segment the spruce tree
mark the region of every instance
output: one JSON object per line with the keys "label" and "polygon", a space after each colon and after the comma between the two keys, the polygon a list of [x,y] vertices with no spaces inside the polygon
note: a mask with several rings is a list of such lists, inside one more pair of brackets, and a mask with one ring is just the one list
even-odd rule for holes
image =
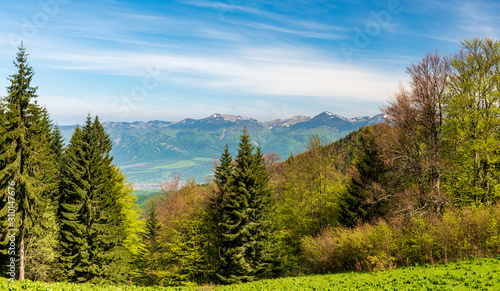
{"label": "spruce tree", "polygon": [[140,245],[138,254],[135,258],[135,281],[143,285],[151,286],[152,285],[159,285],[162,275],[166,272],[162,271],[163,264],[162,255],[163,249],[160,240],[160,232],[161,228],[158,219],[157,207],[158,197],[156,196],[148,199],[147,204],[147,215],[145,229],[144,233],[142,233],[142,242]]}
{"label": "spruce tree", "polygon": [[[347,183],[347,190],[340,199],[340,209],[339,222],[345,226],[353,227],[359,222],[369,222],[377,218],[384,216],[387,211],[389,195],[385,191],[387,184],[387,175],[389,169],[384,162],[381,151],[377,143],[376,136],[382,130],[387,130],[387,125],[377,125],[364,127],[356,139],[356,156],[353,167],[349,171],[349,179]],[[381,195],[377,192],[382,192],[385,194]]]}
{"label": "spruce tree", "polygon": [[247,254],[249,261],[254,273],[254,278],[262,278],[272,275],[268,272],[273,272],[275,268],[276,260],[272,252],[277,250],[273,247],[276,244],[275,229],[269,218],[270,212],[274,205],[268,185],[269,181],[269,175],[266,169],[266,164],[260,147],[257,147],[256,153],[253,155],[252,168],[253,178],[247,186],[254,190],[250,192],[249,209],[250,207],[249,216],[250,220],[248,230],[250,235],[247,248]]}
{"label": "spruce tree", "polygon": [[209,220],[213,223],[209,223],[213,228],[213,232],[210,232],[215,249],[214,255],[215,259],[215,273],[218,281],[225,281],[227,265],[225,260],[226,256],[226,248],[224,245],[224,234],[228,234],[228,215],[225,206],[228,197],[232,190],[232,180],[234,173],[234,167],[232,158],[229,152],[228,144],[226,144],[225,149],[220,159],[220,163],[216,168],[214,173],[216,189],[214,196],[211,197],[209,207]]}
{"label": "spruce tree", "polygon": [[254,154],[254,147],[251,143],[246,127],[240,138],[238,154],[233,166],[227,147],[221,158],[221,165],[216,168],[216,182],[218,193],[214,202],[221,204],[212,208],[220,211],[218,224],[220,236],[219,257],[219,270],[217,274],[218,278],[222,283],[227,284],[250,281],[263,276],[268,268],[270,256],[265,252],[269,249],[265,245],[272,243],[270,234],[271,226],[268,219],[268,213],[271,206],[271,196],[268,187],[268,176],[260,147]]}
{"label": "spruce tree", "polygon": [[124,272],[118,263],[126,253],[123,244],[126,236],[123,213],[119,203],[122,199],[124,179],[120,172],[112,163],[112,158],[109,154],[113,145],[97,117],[93,121],[89,115],[86,122],[82,128],[77,127],[65,152],[62,172],[61,191],[59,210],[62,256],[61,261],[64,272],[64,277],[71,281],[84,282],[120,281],[124,279]]}
{"label": "spruce tree", "polygon": [[[8,96],[1,98],[0,105],[0,182],[1,195],[0,208],[2,228],[2,242],[5,243],[7,231],[5,226],[8,202],[7,190],[10,185],[15,191],[15,202],[11,199],[11,206],[15,205],[16,213],[16,256],[18,256],[19,275],[18,279],[22,281],[25,277],[25,254],[26,238],[31,226],[38,221],[48,205],[50,194],[54,189],[53,178],[55,176],[53,162],[53,153],[50,142],[51,126],[47,110],[38,105],[36,100],[37,96],[36,92],[37,88],[31,86],[34,72],[27,62],[27,54],[23,44],[20,45],[14,64],[18,71],[7,79],[12,83],[7,87]],[[5,259],[5,252],[7,248],[1,247]]]}
{"label": "spruce tree", "polygon": [[84,158],[83,143],[83,133],[81,128],[77,127],[73,133],[69,144],[66,148],[63,160],[63,165],[61,175],[61,192],[59,202],[58,217],[60,221],[61,253],[61,265],[62,279],[69,279],[74,278],[74,266],[78,256],[83,254],[86,242],[84,235],[85,226],[80,223],[80,210],[82,201],[85,194],[85,183],[84,176],[86,166],[80,162]]}

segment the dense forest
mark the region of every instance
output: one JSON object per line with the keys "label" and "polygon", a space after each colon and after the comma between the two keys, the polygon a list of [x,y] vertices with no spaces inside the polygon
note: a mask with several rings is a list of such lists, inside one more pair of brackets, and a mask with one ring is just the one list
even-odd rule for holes
{"label": "dense forest", "polygon": [[37,103],[36,87],[31,84],[35,71],[28,65],[26,49],[21,45],[14,63],[17,70],[9,79],[8,95],[0,100],[0,232],[2,276],[17,280],[59,281],[171,286],[215,284],[230,284],[311,273],[392,269],[402,266],[444,263],[473,258],[496,256],[500,254],[500,54],[500,42],[489,39],[463,40],[461,51],[451,56],[428,52],[419,62],[408,65],[409,84],[394,94],[388,105],[382,108],[386,122],[362,128],[333,143],[324,143],[318,135],[311,137],[307,151],[283,159],[274,153],[264,153],[252,141],[246,129],[241,132],[237,155],[232,157],[228,145],[215,164],[213,181],[201,184],[193,180],[181,185],[179,176],[166,183],[160,194],[149,197],[145,211],[138,209],[132,189],[110,155],[112,144],[98,117],[88,116],[83,126],[76,128],[68,145],[63,144],[61,131],[52,123],[47,109]]}

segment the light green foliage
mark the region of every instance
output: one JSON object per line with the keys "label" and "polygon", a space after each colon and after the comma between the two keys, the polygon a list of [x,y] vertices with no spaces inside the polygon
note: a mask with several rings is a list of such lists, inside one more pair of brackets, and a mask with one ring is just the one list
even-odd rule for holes
{"label": "light green foliage", "polygon": [[[122,187],[122,193],[118,200],[122,213],[121,215],[124,217],[123,222],[125,226],[126,238],[124,242],[124,246],[130,251],[133,256],[137,255],[139,251],[139,246],[141,242],[140,234],[144,232],[145,225],[144,220],[140,219],[142,211],[141,210],[136,202],[138,197],[133,195],[134,192],[132,184],[122,184],[118,183],[117,187]],[[123,179],[126,177],[120,172],[118,168],[115,169],[117,175],[122,175]]]}
{"label": "light green foliage", "polygon": [[59,238],[58,234],[59,230],[59,226],[54,207],[50,206],[42,213],[41,219],[34,225],[27,238],[26,253],[26,278],[35,281],[52,281],[57,277],[58,267],[59,252],[58,248]]}
{"label": "light green foliage", "polygon": [[474,39],[463,42],[463,49],[457,56],[452,63],[453,68],[445,108],[444,137],[446,144],[446,152],[450,163],[447,169],[447,190],[451,192],[457,205],[466,205],[472,203],[492,203],[498,200],[499,195],[500,173],[498,168],[500,148],[500,133],[499,129],[500,119],[500,42],[487,39]]}
{"label": "light green foliage", "polygon": [[146,227],[141,248],[137,262],[136,281],[143,285],[158,284],[165,286],[192,286],[205,282],[211,271],[206,256],[207,245],[211,242],[207,239],[207,234],[203,229],[203,219],[205,215],[207,200],[207,192],[204,187],[196,184],[194,180],[189,180],[187,184],[179,189],[178,178],[169,188],[165,188],[160,196],[152,197],[147,209],[148,213]]}
{"label": "light green foliage", "polygon": [[162,254],[163,250],[160,244],[159,233],[161,229],[160,221],[159,223],[156,209],[159,198],[158,196],[153,196],[148,199],[145,213],[146,213],[144,230],[141,234],[141,241],[138,245],[138,252],[134,257],[134,268],[133,273],[135,282],[141,285],[156,285],[160,283],[161,277],[164,277],[163,265]]}
{"label": "light green foliage", "polygon": [[202,274],[207,271],[205,262],[206,258],[203,249],[205,237],[200,231],[200,225],[199,221],[190,219],[178,219],[171,226],[163,231],[164,240],[164,248],[162,256],[166,266],[159,282],[165,286],[197,286],[197,283],[200,283]]}
{"label": "light green foliage", "polygon": [[338,208],[338,200],[340,195],[344,190],[344,186],[342,183],[342,176],[336,168],[334,163],[333,156],[321,141],[318,135],[314,135],[310,140],[308,147],[308,152],[295,157],[291,157],[286,161],[282,174],[278,181],[275,181],[275,192],[277,192],[277,213],[276,218],[288,231],[292,239],[296,239],[304,235],[310,235],[317,234],[323,228],[337,224]]}
{"label": "light green foliage", "polygon": [[276,199],[276,209],[272,214],[272,219],[277,222],[278,228],[277,235],[281,237],[279,249],[282,253],[282,264],[287,273],[298,274],[303,263],[300,248],[300,238],[306,235],[315,235],[328,226],[334,226],[338,224],[339,206],[338,202],[340,196],[345,190],[342,172],[337,168],[335,159],[341,156],[335,154],[337,149],[323,144],[318,135],[310,138],[307,152],[296,156],[290,156],[278,169],[273,178],[272,184]]}
{"label": "light green foliage", "polygon": [[[500,248],[500,205],[495,204],[500,196],[500,42],[475,39],[463,42],[463,49],[450,64],[438,55],[427,55],[419,64],[408,67],[411,91],[402,90],[386,110],[389,123],[366,127],[335,144],[325,145],[317,134],[310,138],[307,152],[293,156],[281,164],[266,163],[260,147],[255,147],[246,128],[240,137],[238,152],[233,161],[229,148],[238,143],[234,132],[224,140],[228,142],[216,169],[214,182],[199,186],[193,179],[181,187],[178,176],[159,193],[151,196],[143,221],[131,186],[111,157],[112,141],[97,117],[76,128],[69,144],[63,151],[61,131],[52,128],[48,113],[35,103],[36,89],[30,86],[33,70],[26,64],[26,55],[22,46],[15,63],[19,73],[10,77],[9,95],[0,101],[0,240],[5,241],[6,185],[14,179],[18,196],[17,221],[21,223],[17,245],[25,251],[28,279],[84,282],[176,286],[198,286],[212,282],[234,284],[284,275],[316,272],[375,271],[391,270],[383,273],[346,273],[337,275],[290,278],[216,288],[244,290],[333,290],[426,289],[454,290],[477,288],[497,290],[500,284],[498,260],[487,260],[412,270],[415,265],[433,265],[466,259],[498,256]],[[198,135],[177,130],[161,137],[167,147],[155,149],[148,158],[158,160],[149,165],[148,177],[212,161],[206,157],[180,162],[187,154],[169,144],[174,137],[185,148],[209,152],[209,131],[197,131]],[[10,285],[0,279],[0,289],[66,290],[145,290],[138,287],[120,286],[55,284],[51,285],[29,282]],[[146,148],[159,136],[157,131],[149,140],[135,144],[135,150]],[[259,133],[255,140],[261,144],[269,136]],[[225,128],[216,139],[219,146],[226,133]],[[178,163],[159,164],[167,158]],[[131,170],[142,161],[134,161]],[[293,136],[301,142],[304,136]]]}
{"label": "light green foliage", "polygon": [[344,228],[328,229],[323,230],[318,236],[314,238],[307,236],[302,239],[302,247],[304,252],[304,256],[309,263],[310,271],[315,272],[323,272],[351,270],[379,270],[390,269],[394,264],[395,259],[393,255],[395,241],[392,229],[386,223],[382,222],[376,225],[366,224],[353,229]]}
{"label": "light green foliage", "polygon": [[196,288],[168,287],[161,287],[157,286],[153,287],[142,287],[131,285],[108,285],[102,284],[80,283],[81,284],[63,282],[53,283],[35,282],[28,280],[21,282],[10,283],[6,281],[8,280],[0,276],[0,290],[4,290],[15,291],[19,290],[42,291],[145,291],[160,290],[165,291],[186,290],[196,290]]}

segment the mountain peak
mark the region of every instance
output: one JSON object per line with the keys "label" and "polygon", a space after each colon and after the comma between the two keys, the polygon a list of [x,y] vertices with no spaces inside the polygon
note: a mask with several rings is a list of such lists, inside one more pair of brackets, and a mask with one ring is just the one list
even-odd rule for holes
{"label": "mountain peak", "polygon": [[223,114],[216,113],[206,118],[202,119],[204,121],[215,121],[213,120],[229,122],[248,121],[252,121],[257,122],[257,121],[251,118],[246,117],[237,115]]}
{"label": "mountain peak", "polygon": [[221,117],[221,114],[217,113],[214,114],[210,117],[213,118],[217,118]]}
{"label": "mountain peak", "polygon": [[330,119],[335,118],[344,120],[348,120],[348,119],[341,116],[337,114],[334,114],[328,111],[325,111],[321,113],[314,117],[312,118],[315,119]]}

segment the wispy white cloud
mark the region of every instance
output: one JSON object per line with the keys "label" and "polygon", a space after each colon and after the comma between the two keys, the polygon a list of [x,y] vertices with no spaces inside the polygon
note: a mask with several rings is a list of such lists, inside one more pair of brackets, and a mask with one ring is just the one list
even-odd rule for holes
{"label": "wispy white cloud", "polygon": [[276,17],[278,14],[258,9],[255,7],[251,7],[252,2],[238,1],[228,1],[235,3],[233,4],[215,1],[193,0],[189,0],[182,2],[186,4],[205,8],[209,8],[214,10],[220,13],[240,11],[257,15],[262,16],[272,17]]}
{"label": "wispy white cloud", "polygon": [[[144,2],[102,1],[69,1],[35,36],[24,41],[30,53],[30,63],[47,74],[64,75],[65,80],[55,79],[39,86],[55,90],[42,92],[51,97],[50,104],[60,108],[52,109],[63,115],[87,113],[89,103],[95,111],[109,113],[109,102],[133,88],[132,82],[139,84],[149,68],[159,67],[163,82],[157,92],[151,93],[148,100],[138,105],[133,114],[138,119],[148,119],[147,110],[160,115],[187,117],[190,107],[200,114],[211,114],[215,110],[224,113],[228,104],[237,103],[240,115],[272,115],[270,107],[281,112],[281,104],[287,103],[293,114],[300,114],[309,99],[319,106],[337,106],[340,102],[355,104],[353,112],[369,106],[375,110],[396,90],[400,80],[406,80],[405,66],[420,59],[424,52],[436,49],[447,52],[457,51],[464,36],[497,36],[500,22],[497,16],[500,4],[494,1],[458,1],[452,5],[437,0],[402,1],[403,13],[391,15],[391,23],[376,35],[369,35],[369,45],[356,44],[357,32],[362,33],[371,12],[386,8],[387,0],[364,6],[348,1],[294,1],[184,0],[165,3],[160,1]],[[41,9],[37,6],[26,12],[17,3],[15,7],[17,14],[0,12],[0,32],[21,33],[25,14],[30,17]],[[0,58],[2,68],[10,68],[15,51],[7,38],[0,40]],[[341,42],[347,42],[360,51],[351,63],[347,63],[340,49]],[[87,78],[78,92],[60,83],[67,81],[78,88],[80,77]],[[70,100],[79,109],[64,110],[62,100]],[[244,99],[248,96],[259,101],[255,105],[243,100],[231,101],[234,96]],[[3,76],[11,71],[3,69]]]}
{"label": "wispy white cloud", "polygon": [[[271,30],[278,31],[316,38],[334,39],[338,37],[332,37],[331,32],[336,31],[336,32],[345,30],[344,28],[327,23],[309,20],[305,20],[278,13],[263,10],[256,7],[255,3],[244,1],[228,1],[232,4],[222,2],[198,0],[194,0],[190,1],[185,1],[186,4],[201,7],[212,9],[221,16],[221,22],[225,22],[241,24],[256,28],[263,28]],[[231,19],[222,18],[222,15],[234,13],[235,12],[242,12],[261,17],[266,20],[266,23],[250,22],[247,23],[243,22],[238,23]],[[309,36],[303,32],[309,31]],[[292,2],[290,6],[294,5]],[[279,26],[276,24],[282,24]]]}
{"label": "wispy white cloud", "polygon": [[498,17],[498,9],[500,9],[500,3],[488,1],[460,1],[455,6],[457,14],[458,27],[467,33],[467,37],[483,36],[497,38],[500,36],[498,29],[500,25],[500,21]]}
{"label": "wispy white cloud", "polygon": [[342,36],[330,33],[303,30],[281,27],[273,25],[261,23],[245,21],[236,22],[231,20],[232,23],[245,26],[256,29],[277,32],[285,33],[308,38],[313,38],[329,40],[340,39],[344,37]]}
{"label": "wispy white cloud", "polygon": [[[95,71],[104,74],[116,75],[143,76],[145,68],[157,65],[161,71],[169,75],[169,79],[199,87],[225,89],[247,94],[264,94],[282,96],[314,96],[326,98],[333,97],[356,97],[367,100],[385,100],[388,92],[396,89],[399,75],[376,70],[370,71],[363,67],[351,66],[332,61],[326,61],[319,55],[303,53],[303,61],[297,61],[299,53],[295,50],[280,48],[267,48],[259,50],[248,49],[242,49],[242,55],[237,50],[228,52],[222,56],[191,55],[171,54],[156,54],[119,51],[97,51],[87,50],[62,53],[54,51],[48,51],[41,53],[46,61],[45,66],[61,70]],[[203,79],[198,78],[201,74]]]}

